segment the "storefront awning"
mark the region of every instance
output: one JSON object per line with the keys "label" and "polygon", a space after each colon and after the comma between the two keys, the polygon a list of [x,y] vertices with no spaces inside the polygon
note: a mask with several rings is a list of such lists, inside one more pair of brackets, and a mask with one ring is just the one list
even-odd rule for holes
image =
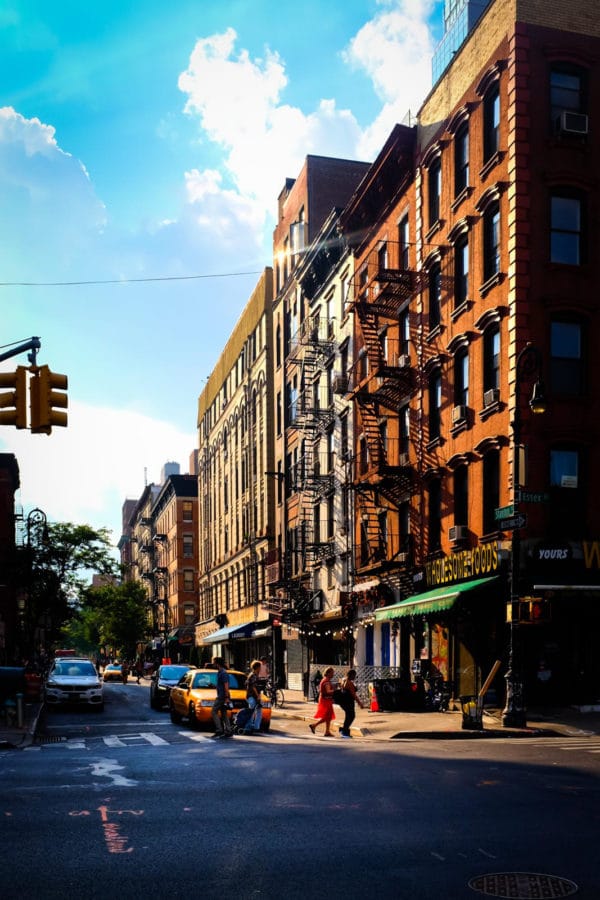
{"label": "storefront awning", "polygon": [[367,591],[378,588],[381,583],[379,579],[373,579],[360,583],[355,584],[352,589],[352,593],[357,593]]}
{"label": "storefront awning", "polygon": [[271,626],[266,626],[268,627],[258,628],[253,630],[251,635],[253,638],[266,637],[272,637],[272,630]]}
{"label": "storefront awning", "polygon": [[222,628],[202,638],[202,645],[208,645],[236,639],[249,637],[254,629],[256,623],[253,622],[240,625]]}
{"label": "storefront awning", "polygon": [[488,586],[500,579],[495,576],[451,585],[447,585],[413,596],[393,605],[385,607],[375,611],[375,621],[385,621],[411,615],[424,615],[434,612],[450,609],[461,595]]}

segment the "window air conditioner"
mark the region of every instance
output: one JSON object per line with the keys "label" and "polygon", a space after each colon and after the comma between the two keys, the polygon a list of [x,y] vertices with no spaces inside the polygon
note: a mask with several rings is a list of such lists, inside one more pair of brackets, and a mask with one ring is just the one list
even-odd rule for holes
{"label": "window air conditioner", "polygon": [[498,389],[491,389],[484,392],[484,407],[488,407],[493,405],[499,401],[500,393]]}
{"label": "window air conditioner", "polygon": [[410,367],[411,363],[410,354],[401,354],[398,359],[398,368],[406,368]]}
{"label": "window air conditioner", "polygon": [[584,135],[588,135],[588,116],[585,114],[563,110],[557,120],[557,131],[560,133]]}
{"label": "window air conditioner", "polygon": [[333,381],[333,392],[337,394],[344,394],[348,392],[348,386],[349,380],[347,375],[338,374],[334,376]]}
{"label": "window air conditioner", "polygon": [[409,456],[408,452],[404,452],[399,454],[399,466],[401,467],[405,467],[409,466]]}
{"label": "window air conditioner", "polygon": [[449,527],[448,536],[450,543],[455,543],[465,539],[467,536],[467,528],[461,525]]}
{"label": "window air conditioner", "polygon": [[397,561],[399,565],[403,565],[408,564],[409,560],[409,554],[406,552],[402,552],[397,555]]}
{"label": "window air conditioner", "polygon": [[456,405],[452,410],[452,424],[456,424],[465,420],[467,415],[467,409],[465,405]]}

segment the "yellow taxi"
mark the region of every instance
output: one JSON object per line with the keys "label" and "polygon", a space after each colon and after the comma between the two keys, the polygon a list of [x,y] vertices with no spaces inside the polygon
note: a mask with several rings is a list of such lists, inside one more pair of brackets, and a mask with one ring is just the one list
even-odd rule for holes
{"label": "yellow taxi", "polygon": [[[174,724],[180,724],[183,719],[187,719],[191,728],[197,728],[203,725],[213,728],[212,707],[216,697],[217,669],[192,669],[183,676],[176,685],[171,688],[169,699],[169,709],[171,720]],[[247,706],[245,685],[247,676],[242,672],[234,670],[227,670],[231,699],[233,703],[233,709],[229,711],[229,717],[235,716],[239,710]],[[261,704],[263,709],[261,731],[270,730],[271,714],[271,704],[267,696],[261,693]]]}

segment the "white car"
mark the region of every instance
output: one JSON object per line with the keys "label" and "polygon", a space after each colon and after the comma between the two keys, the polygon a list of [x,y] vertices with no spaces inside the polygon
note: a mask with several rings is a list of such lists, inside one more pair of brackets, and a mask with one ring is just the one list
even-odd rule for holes
{"label": "white car", "polygon": [[49,672],[46,683],[45,694],[46,703],[50,706],[55,706],[63,704],[74,705],[80,704],[92,706],[99,711],[103,711],[104,705],[103,683],[93,663],[89,659],[69,657],[55,660]]}

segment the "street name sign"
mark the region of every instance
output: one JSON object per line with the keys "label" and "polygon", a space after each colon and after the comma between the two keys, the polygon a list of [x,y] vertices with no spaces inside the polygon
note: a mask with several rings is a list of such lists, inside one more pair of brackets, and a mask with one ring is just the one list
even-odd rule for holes
{"label": "street name sign", "polygon": [[525,513],[518,513],[510,518],[499,519],[498,524],[500,530],[507,531],[517,530],[526,526],[527,522],[527,517]]}
{"label": "street name sign", "polygon": [[549,494],[546,492],[533,492],[525,490],[518,490],[515,498],[517,502],[540,503],[549,502],[550,498]]}
{"label": "street name sign", "polygon": [[509,518],[509,517],[513,516],[515,511],[513,503],[504,507],[496,508],[494,512],[494,517],[496,521]]}

